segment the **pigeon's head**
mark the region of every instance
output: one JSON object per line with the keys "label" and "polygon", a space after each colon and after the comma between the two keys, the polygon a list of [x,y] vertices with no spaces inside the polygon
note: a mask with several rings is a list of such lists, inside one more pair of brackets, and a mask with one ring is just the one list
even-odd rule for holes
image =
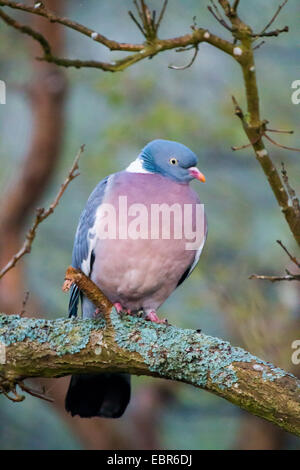
{"label": "pigeon's head", "polygon": [[145,146],[135,163],[140,167],[141,172],[157,173],[176,181],[180,183],[187,183],[194,179],[205,182],[205,177],[198,169],[196,166],[198,161],[196,155],[186,146],[177,142],[158,139],[151,142]]}

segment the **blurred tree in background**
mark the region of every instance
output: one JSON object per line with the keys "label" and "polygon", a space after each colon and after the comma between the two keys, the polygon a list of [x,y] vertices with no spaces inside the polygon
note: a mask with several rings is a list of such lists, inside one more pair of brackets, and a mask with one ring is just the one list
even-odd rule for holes
{"label": "blurred tree in background", "polygon": [[[207,44],[201,44],[198,56],[192,66],[184,71],[168,69],[169,64],[186,64],[188,52],[180,55],[170,51],[135,65],[121,73],[113,74],[87,69],[62,69],[53,64],[34,61],[38,47],[29,39],[0,23],[0,78],[7,83],[7,104],[0,107],[2,127],[0,151],[1,165],[1,238],[0,253],[1,267],[20,246],[27,226],[32,220],[35,207],[46,205],[62,180],[79,146],[86,142],[87,148],[81,163],[81,176],[71,184],[54,215],[41,226],[31,254],[0,282],[0,303],[2,312],[20,312],[26,290],[30,292],[25,315],[43,311],[50,319],[67,311],[67,300],[60,289],[66,267],[70,262],[73,240],[79,215],[91,190],[106,175],[126,167],[148,141],[157,138],[177,140],[191,147],[199,156],[199,166],[207,176],[207,184],[201,189],[201,199],[206,205],[209,227],[208,241],[199,266],[187,283],[175,292],[162,308],[164,314],[180,327],[200,328],[207,333],[228,339],[298,375],[299,371],[291,363],[291,342],[299,336],[299,289],[295,283],[272,284],[247,279],[252,272],[276,274],[288,266],[286,254],[274,242],[280,238],[295,253],[296,245],[258,164],[249,149],[233,153],[230,146],[246,142],[240,125],[233,116],[231,94],[243,103],[243,90],[240,71],[231,58]],[[299,448],[299,441],[259,419],[247,415],[216,397],[184,385],[136,377],[133,382],[136,390],[128,412],[119,421],[71,419],[61,408],[66,385],[65,378],[45,383],[55,401],[55,408],[30,397],[20,404],[13,404],[0,396],[0,448],[170,448],[174,449],[273,448]],[[269,39],[256,53],[257,72],[264,116],[272,119],[272,126],[285,129],[298,128],[298,109],[291,101],[291,82],[298,78],[297,15],[300,6],[293,0],[281,12],[280,23],[289,25],[291,33]],[[56,0],[49,0],[44,4],[51,9],[119,41],[141,42],[141,35],[127,15],[132,2],[117,0],[101,4],[95,0],[70,2]],[[58,55],[99,60],[99,44],[58,25],[18,12],[16,17],[43,32]],[[183,2],[173,0],[161,25],[160,38],[177,36],[188,32],[194,14],[199,25],[215,32],[219,26],[205,8],[194,0]],[[259,16],[261,5],[258,0],[240,2],[241,15],[258,31],[262,30],[277,8],[277,1],[268,2]],[[299,154],[272,147],[272,155],[277,168],[284,161],[292,183],[298,193],[300,177]],[[299,132],[282,138],[287,145],[299,146]],[[100,46],[102,60],[110,60],[108,51]],[[151,0],[151,7],[158,7],[162,2]]]}

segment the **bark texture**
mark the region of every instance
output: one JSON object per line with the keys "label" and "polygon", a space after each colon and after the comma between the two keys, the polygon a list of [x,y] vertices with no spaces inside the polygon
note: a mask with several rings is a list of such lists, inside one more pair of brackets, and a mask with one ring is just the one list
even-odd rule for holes
{"label": "bark texture", "polygon": [[145,375],[181,381],[209,391],[224,398],[255,415],[266,419],[294,434],[300,435],[300,381],[292,375],[254,356],[240,348],[231,346],[228,342],[199,333],[193,330],[182,330],[169,325],[154,324],[138,318],[126,317],[121,318],[113,308],[110,313],[110,322],[101,318],[94,320],[51,320],[21,318],[17,316],[0,315],[0,340],[5,346],[5,354],[0,365],[1,385],[2,391],[9,392],[18,380],[31,377],[59,377],[73,373],[122,372],[138,375]]}

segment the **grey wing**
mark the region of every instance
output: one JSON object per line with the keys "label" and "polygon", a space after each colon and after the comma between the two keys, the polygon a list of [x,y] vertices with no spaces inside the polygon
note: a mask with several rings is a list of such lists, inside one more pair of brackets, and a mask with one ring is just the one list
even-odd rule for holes
{"label": "grey wing", "polygon": [[[72,266],[77,269],[81,269],[87,276],[90,276],[94,260],[93,245],[94,236],[91,232],[95,222],[96,212],[103,200],[109,177],[108,176],[99,183],[91,194],[83,211],[80,217],[78,226],[76,232],[73,249],[72,258]],[[69,317],[77,316],[78,305],[81,294],[79,289],[77,286],[73,285],[71,289],[68,313],[69,311]]]}
{"label": "grey wing", "polygon": [[195,257],[192,263],[188,268],[183,274],[180,279],[176,287],[177,287],[183,283],[190,275],[196,266],[200,258],[204,245],[206,241],[208,230],[207,221],[205,215],[205,234],[203,240],[201,244],[196,252]]}

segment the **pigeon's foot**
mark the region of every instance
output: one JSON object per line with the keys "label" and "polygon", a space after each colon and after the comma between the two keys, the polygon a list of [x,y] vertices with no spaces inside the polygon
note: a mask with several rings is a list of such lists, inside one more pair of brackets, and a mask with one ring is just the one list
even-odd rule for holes
{"label": "pigeon's foot", "polygon": [[114,303],[114,306],[117,311],[117,313],[121,314],[119,313],[123,312],[123,308],[121,304],[118,302]]}
{"label": "pigeon's foot", "polygon": [[131,310],[129,309],[124,308],[119,302],[115,302],[117,303],[114,303],[114,306],[117,311],[118,314],[122,315],[127,314],[127,315],[131,315]]}
{"label": "pigeon's foot", "polygon": [[160,319],[157,315],[155,310],[151,310],[147,312],[146,315],[145,319],[159,324],[168,324],[168,323],[167,319]]}
{"label": "pigeon's foot", "polygon": [[97,318],[100,314],[101,316],[101,312],[100,308],[96,308],[94,312],[94,318]]}

